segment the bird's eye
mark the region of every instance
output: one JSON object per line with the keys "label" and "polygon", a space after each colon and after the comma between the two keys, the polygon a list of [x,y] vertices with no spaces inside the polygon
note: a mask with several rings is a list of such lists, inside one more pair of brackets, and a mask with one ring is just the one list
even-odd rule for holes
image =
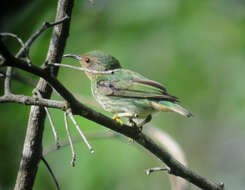
{"label": "bird's eye", "polygon": [[86,63],[90,63],[90,59],[88,58],[85,59]]}

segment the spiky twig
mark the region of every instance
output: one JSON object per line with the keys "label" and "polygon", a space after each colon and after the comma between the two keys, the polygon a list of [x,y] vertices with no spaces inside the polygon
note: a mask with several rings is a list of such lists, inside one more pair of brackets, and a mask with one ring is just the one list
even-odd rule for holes
{"label": "spiky twig", "polygon": [[79,133],[82,138],[82,139],[92,154],[94,153],[94,149],[92,148],[84,134],[80,128],[73,115],[71,109],[68,109],[67,111],[68,115],[72,121]]}
{"label": "spiky twig", "polygon": [[64,113],[64,118],[66,130],[68,136],[68,140],[71,147],[72,155],[71,165],[74,167],[75,165],[76,155],[73,143],[69,129],[69,127],[67,119],[67,112]]}
{"label": "spiky twig", "polygon": [[55,127],[50,113],[47,107],[44,107],[45,110],[47,114],[49,121],[49,122],[51,126],[55,141],[57,149],[59,149],[60,145],[59,142],[59,138]]}

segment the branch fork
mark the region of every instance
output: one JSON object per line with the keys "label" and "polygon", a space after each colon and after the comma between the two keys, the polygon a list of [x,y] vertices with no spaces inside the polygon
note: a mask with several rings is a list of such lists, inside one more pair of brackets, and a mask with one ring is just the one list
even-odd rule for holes
{"label": "branch fork", "polygon": [[[72,158],[71,165],[73,168],[75,165],[76,155],[70,132],[68,123],[67,116],[69,116],[83,140],[85,144],[88,148],[92,155],[94,153],[94,149],[92,148],[84,134],[80,128],[73,115],[71,108],[67,107],[64,114],[64,119],[66,130],[68,137],[69,142],[71,147],[72,154]],[[54,136],[55,142],[57,149],[60,147],[59,138],[55,127],[50,113],[47,107],[44,107],[45,110],[49,120]],[[37,98],[37,102],[39,98],[42,98],[42,96],[39,90],[35,89],[34,88],[33,93]],[[68,106],[68,103],[67,104]]]}

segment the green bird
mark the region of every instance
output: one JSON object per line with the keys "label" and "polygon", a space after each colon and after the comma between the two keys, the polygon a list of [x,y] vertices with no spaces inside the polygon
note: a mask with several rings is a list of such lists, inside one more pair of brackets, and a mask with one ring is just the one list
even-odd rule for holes
{"label": "green bird", "polygon": [[77,55],[71,55],[68,57],[73,57],[81,62],[83,68],[85,68],[85,73],[91,81],[91,88],[93,96],[96,100],[105,110],[114,114],[113,119],[122,124],[120,118],[125,117],[129,119],[130,123],[136,124],[135,123],[134,119],[145,119],[147,123],[151,118],[151,114],[159,111],[168,112],[175,112],[184,116],[189,117],[193,115],[184,108],[177,104],[178,98],[169,94],[163,85],[147,78],[133,71],[122,68],[118,60],[109,54],[99,51],[91,51],[81,56]]}

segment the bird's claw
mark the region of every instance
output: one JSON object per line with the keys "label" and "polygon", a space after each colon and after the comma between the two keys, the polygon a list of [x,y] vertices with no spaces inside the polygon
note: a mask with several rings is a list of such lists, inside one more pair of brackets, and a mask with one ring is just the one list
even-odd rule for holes
{"label": "bird's claw", "polygon": [[115,117],[114,115],[112,119],[119,123],[121,125],[123,125],[123,122],[121,121],[119,116],[115,115]]}
{"label": "bird's claw", "polygon": [[134,143],[134,139],[130,138],[128,140],[128,144],[130,144]]}

